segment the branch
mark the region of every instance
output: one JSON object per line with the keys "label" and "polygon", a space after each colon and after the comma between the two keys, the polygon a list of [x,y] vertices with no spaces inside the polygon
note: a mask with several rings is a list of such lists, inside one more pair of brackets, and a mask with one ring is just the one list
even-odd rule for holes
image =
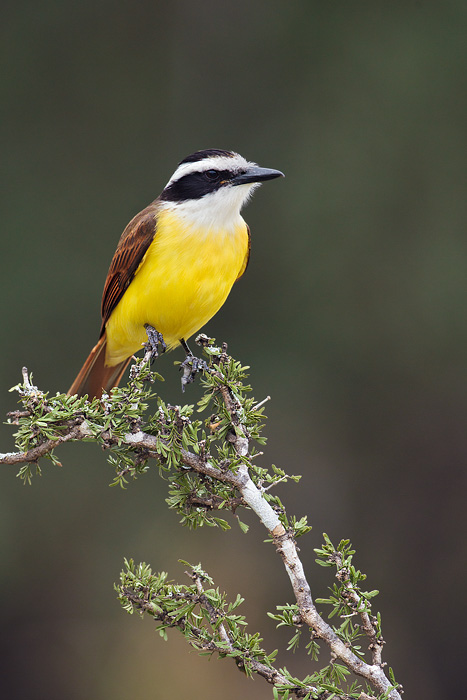
{"label": "branch", "polygon": [[[131,371],[129,387],[115,390],[100,401],[58,396],[51,400],[30,383],[27,370],[23,370],[24,384],[18,388],[26,410],[10,414],[14,425],[19,425],[18,440],[29,448],[0,455],[0,464],[36,463],[41,456],[52,456],[52,451],[63,442],[93,439],[117,455],[113,460],[118,467],[116,483],[122,483],[127,475],[135,476],[145,471],[148,458],[156,458],[164,470],[174,468],[172,506],[189,513],[186,519],[200,517],[200,524],[221,524],[221,521],[207,519],[206,511],[223,508],[233,510],[245,504],[254,511],[269,533],[290,579],[297,606],[296,625],[306,624],[312,632],[312,639],[320,638],[330,647],[332,658],[341,660],[355,674],[367,680],[375,690],[389,700],[402,700],[396,684],[390,682],[384,672],[381,657],[383,641],[375,619],[370,614],[369,594],[365,596],[354,587],[355,572],[350,576],[350,551],[338,554],[328,539],[323,550],[318,550],[326,560],[325,565],[335,565],[345,593],[339,592],[340,600],[349,606],[350,615],[360,614],[363,629],[369,640],[372,663],[368,663],[354,652],[350,643],[342,639],[317,611],[296,545],[295,538],[309,529],[303,519],[290,525],[278,499],[267,493],[270,487],[288,477],[278,469],[273,477],[252,464],[256,455],[250,446],[251,438],[259,440],[258,420],[262,419],[260,405],[242,395],[249,388],[242,385],[244,369],[227,355],[227,345],[217,348],[205,336],[201,341],[212,362],[203,379],[208,392],[200,404],[200,411],[213,401],[219,412],[207,422],[212,434],[199,440],[200,422],[191,420],[192,407],[166,406],[161,402],[154,417],[144,427],[141,412],[153,396],[142,384],[151,372],[140,363]],[[290,680],[273,669],[250,666],[274,685],[290,685]],[[220,627],[222,653],[232,652],[232,640],[225,628]],[[199,478],[195,489],[189,480],[194,472]],[[199,598],[210,614],[209,601]],[[212,456],[217,444],[218,457]],[[22,475],[29,480],[30,476],[26,470]],[[201,586],[200,579],[195,578],[196,586]],[[232,496],[232,488],[241,495]],[[134,602],[128,589],[128,601]],[[268,480],[269,486],[263,487],[264,479]],[[234,449],[230,453],[225,441]],[[138,597],[138,607],[143,605]],[[253,472],[258,484],[253,481]]]}
{"label": "branch", "polygon": [[20,452],[0,453],[0,464],[13,465],[24,463],[35,463],[41,458],[48,455],[59,445],[69,441],[83,440],[90,435],[86,431],[86,424],[81,424],[73,427],[61,437],[54,439],[50,439],[43,442],[39,445],[25,452]]}

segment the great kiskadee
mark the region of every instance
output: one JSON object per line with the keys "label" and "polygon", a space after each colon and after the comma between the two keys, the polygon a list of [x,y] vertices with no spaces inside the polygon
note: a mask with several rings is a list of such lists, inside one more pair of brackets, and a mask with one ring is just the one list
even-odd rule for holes
{"label": "great kiskadee", "polygon": [[165,347],[172,349],[181,343],[188,353],[187,339],[199,330],[223,305],[235,281],[242,276],[248,264],[250,249],[250,231],[239,211],[261,182],[282,176],[281,171],[259,167],[233,152],[215,149],[196,152],[182,160],[159,197],[132,219],[123,232],[110,266],[104,288],[101,306],[102,324],[98,343],[92,350],[68,393],[98,397],[118,384],[133,354],[139,350],[150,333]]}

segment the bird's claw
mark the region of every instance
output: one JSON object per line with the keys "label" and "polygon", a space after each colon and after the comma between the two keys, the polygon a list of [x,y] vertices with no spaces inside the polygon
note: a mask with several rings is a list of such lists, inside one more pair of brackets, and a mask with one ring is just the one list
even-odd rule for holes
{"label": "bird's claw", "polygon": [[[145,349],[145,358],[152,363],[158,356],[166,351],[167,347],[162,334],[149,324],[145,324],[145,328],[148,340],[142,345]],[[158,351],[160,346],[160,352]]]}
{"label": "bird's claw", "polygon": [[196,357],[190,354],[186,356],[186,359],[180,364],[180,368],[183,372],[181,381],[182,389],[184,393],[186,385],[193,382],[195,378],[197,373],[202,372],[207,370],[208,366],[205,360]]}

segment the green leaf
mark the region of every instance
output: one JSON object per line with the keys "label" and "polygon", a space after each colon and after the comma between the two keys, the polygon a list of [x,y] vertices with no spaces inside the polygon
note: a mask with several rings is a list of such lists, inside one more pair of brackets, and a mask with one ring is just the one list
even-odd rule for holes
{"label": "green leaf", "polygon": [[249,526],[241,521],[237,515],[237,521],[243,533],[246,534],[249,530]]}

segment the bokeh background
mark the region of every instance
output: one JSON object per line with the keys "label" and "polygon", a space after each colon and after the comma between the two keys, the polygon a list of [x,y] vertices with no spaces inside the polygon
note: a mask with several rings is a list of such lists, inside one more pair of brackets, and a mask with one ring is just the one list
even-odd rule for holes
{"label": "bokeh background", "polygon": [[[270,394],[265,459],[303,477],[300,486],[283,487],[280,492],[291,513],[307,514],[314,530],[300,544],[315,597],[324,595],[333,578],[313,562],[324,530],[335,540],[349,537],[357,548],[356,565],[368,573],[368,588],[382,591],[375,605],[382,611],[388,661],[410,698],[465,697],[461,677],[465,640],[467,344],[467,256],[465,174],[466,133],[467,7],[461,0],[377,3],[257,0],[141,2],[99,0],[5,1],[1,13],[2,214],[0,403],[2,415],[15,408],[16,395],[7,393],[26,364],[41,389],[66,391],[98,334],[101,288],[117,241],[128,220],[158,194],[181,158],[200,147],[232,148],[265,166],[282,169],[287,179],[265,184],[244,213],[254,236],[250,268],[206,332],[229,343],[231,352],[249,366],[257,399]],[[251,525],[250,535],[242,535],[234,521],[230,532],[184,530],[165,505],[166,487],[155,468],[123,491],[107,487],[113,476],[103,454],[91,445],[68,445],[59,451],[63,469],[43,463],[44,474],[27,489],[8,466],[0,472],[1,697],[35,700],[114,700],[152,698],[269,698],[272,690],[261,680],[249,681],[228,661],[208,660],[188,651],[175,632],[165,644],[147,621],[123,613],[111,588],[127,555],[184,579],[180,558],[201,563],[230,595],[243,594],[251,631],[261,631],[266,649],[284,648],[290,631],[277,631],[265,612],[293,599],[285,572],[251,513],[243,516]],[[181,352],[160,359],[163,398],[180,403],[179,376],[172,363]],[[304,652],[291,657],[281,650],[279,661],[298,676],[312,668]],[[12,449],[11,428],[1,425],[1,451]],[[199,387],[189,387],[188,402],[199,399]]]}

